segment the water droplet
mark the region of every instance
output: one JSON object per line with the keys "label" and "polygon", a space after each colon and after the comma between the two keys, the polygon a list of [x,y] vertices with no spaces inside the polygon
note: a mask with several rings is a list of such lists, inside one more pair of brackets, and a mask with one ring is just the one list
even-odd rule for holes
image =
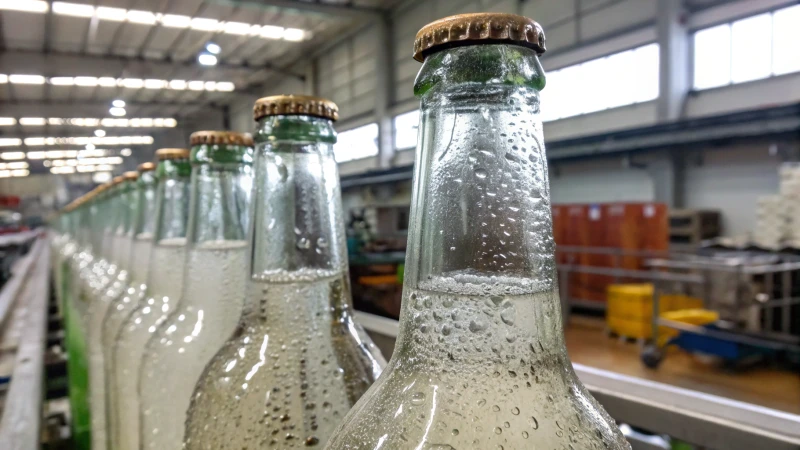
{"label": "water droplet", "polygon": [[322,237],[321,237],[317,239],[317,246],[321,248],[326,248],[328,247],[328,243],[326,239]]}
{"label": "water droplet", "polygon": [[443,325],[441,333],[446,336],[450,335],[452,331],[452,328],[448,325]]}
{"label": "water droplet", "polygon": [[520,413],[520,412],[519,408],[515,407],[510,411],[515,415],[519,415]]}
{"label": "water droplet", "polygon": [[304,237],[299,239],[297,243],[297,247],[300,249],[306,249],[310,248],[311,242],[310,244],[310,240]]}
{"label": "water droplet", "polygon": [[424,403],[425,399],[425,394],[422,392],[416,392],[412,395],[411,400],[411,404],[417,406],[418,406]]}
{"label": "water droplet", "polygon": [[487,325],[480,321],[471,320],[469,325],[469,329],[471,332],[476,333],[480,332],[486,329]]}
{"label": "water droplet", "polygon": [[499,427],[495,427],[494,430],[495,434],[499,434],[498,435],[502,433],[502,429]]}
{"label": "water droplet", "polygon": [[458,436],[459,432],[458,429],[453,429],[452,431],[452,435],[454,436]]}
{"label": "water droplet", "polygon": [[492,409],[494,412],[498,412],[500,411],[500,407],[498,405],[494,405],[492,408]]}
{"label": "water droplet", "polygon": [[529,433],[526,431],[522,431],[522,433],[521,434],[524,439],[527,439],[529,437]]}
{"label": "water droplet", "polygon": [[484,399],[482,399],[477,402],[478,406],[482,407],[483,406],[486,404],[486,400]]}
{"label": "water droplet", "polygon": [[532,416],[530,420],[530,423],[533,429],[536,430],[539,428],[538,420],[534,417]]}
{"label": "water droplet", "polygon": [[480,169],[476,169],[475,172],[476,177],[480,178],[481,179],[485,179],[488,175],[487,171],[479,168]]}
{"label": "water droplet", "polygon": [[504,422],[504,427],[506,428],[510,428],[510,423],[508,422]]}

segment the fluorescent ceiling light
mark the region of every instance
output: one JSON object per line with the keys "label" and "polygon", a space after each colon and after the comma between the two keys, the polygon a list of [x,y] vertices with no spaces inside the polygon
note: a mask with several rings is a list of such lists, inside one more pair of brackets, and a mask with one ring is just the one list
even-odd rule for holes
{"label": "fluorescent ceiling light", "polygon": [[73,167],[52,167],[50,170],[51,173],[56,174],[70,174],[75,173],[75,168]]}
{"label": "fluorescent ceiling light", "polygon": [[163,123],[165,127],[175,127],[177,126],[177,122],[175,119],[171,118],[166,118]]}
{"label": "fluorescent ceiling light", "polygon": [[122,108],[126,106],[126,102],[123,100],[117,99],[112,101],[112,106]]}
{"label": "fluorescent ceiling light", "polygon": [[14,177],[24,177],[29,175],[30,174],[29,170],[25,169],[19,169],[15,170],[11,170],[11,176]]}
{"label": "fluorescent ceiling light", "polygon": [[38,75],[23,75],[18,74],[14,75],[9,75],[9,82],[13,84],[45,84],[45,77]]}
{"label": "fluorescent ceiling light", "polygon": [[29,126],[42,126],[46,125],[46,118],[24,117],[19,119],[19,123],[20,125]]}
{"label": "fluorescent ceiling light", "polygon": [[95,77],[80,76],[74,78],[75,85],[79,86],[90,87],[94,87],[98,85],[98,79]]}
{"label": "fluorescent ceiling light", "polygon": [[30,168],[28,163],[23,161],[22,161],[17,162],[5,163],[0,163],[0,169],[26,169]]}
{"label": "fluorescent ceiling light", "polygon": [[0,0],[0,10],[9,10],[38,13],[43,13],[48,11],[48,4],[46,1],[36,0]]}
{"label": "fluorescent ceiling light", "polygon": [[18,146],[22,144],[22,140],[18,138],[0,138],[0,146]]}
{"label": "fluorescent ceiling light", "polygon": [[170,80],[168,84],[169,89],[176,90],[184,90],[187,88],[187,84],[185,80]]}
{"label": "fluorescent ceiling light", "polygon": [[[96,146],[137,145],[148,145],[153,144],[154,140],[152,136],[146,136],[112,136],[98,137],[94,136],[76,137],[32,137],[24,139],[25,145],[30,147],[39,146],[64,145],[70,145],[85,146],[88,144],[92,144]],[[13,139],[18,142],[12,145],[20,146],[22,143],[20,139]]]}
{"label": "fluorescent ceiling light", "polygon": [[17,122],[15,118],[5,117],[0,117],[0,126],[11,126],[16,125]]}
{"label": "fluorescent ceiling light", "polygon": [[96,14],[99,19],[112,21],[121,22],[126,20],[127,11],[123,8],[103,7],[96,7]]}
{"label": "fluorescent ceiling light", "polygon": [[229,92],[234,91],[235,87],[234,83],[230,82],[216,82],[216,83],[215,87],[217,91]]}
{"label": "fluorescent ceiling light", "polygon": [[[0,74],[0,84],[4,84],[8,83],[8,75],[2,74]],[[1,1],[3,0],[0,0]]]}
{"label": "fluorescent ceiling light", "polygon": [[97,130],[96,129],[94,133],[96,137],[102,137],[106,136],[106,132],[104,130],[100,129]]}
{"label": "fluorescent ceiling light", "polygon": [[292,28],[288,28],[284,30],[283,38],[284,40],[297,42],[303,40],[305,36],[305,31],[301,29]]}
{"label": "fluorescent ceiling light", "polygon": [[216,31],[220,29],[220,22],[215,19],[201,18],[197,17],[191,19],[190,24],[190,28],[197,30],[204,31]]}
{"label": "fluorescent ceiling light", "polygon": [[93,175],[92,180],[94,183],[99,184],[106,183],[112,179],[112,174],[105,170],[112,170],[104,167],[106,166],[98,166],[95,168],[99,171]]}
{"label": "fluorescent ceiling light", "polygon": [[48,124],[51,125],[63,125],[65,121],[61,118],[48,118]]}
{"label": "fluorescent ceiling light", "polygon": [[120,153],[123,156],[131,156],[132,152],[133,151],[129,148],[125,148],[121,150]]}
{"label": "fluorescent ceiling light", "polygon": [[51,85],[62,86],[72,86],[75,82],[73,77],[51,77],[53,78],[49,78],[49,82]]}
{"label": "fluorescent ceiling light", "polygon": [[[0,85],[8,82],[19,84],[42,84],[46,82],[53,86],[110,87],[123,87],[129,89],[162,89],[183,90],[187,89],[202,90],[203,81],[191,83],[184,80],[173,80],[126,78],[117,79],[112,77],[101,77],[87,76],[67,77],[63,76],[47,78],[37,75],[14,74],[10,75],[0,74]],[[234,90],[234,83],[226,81],[209,84],[209,90],[223,91],[228,92]],[[218,57],[206,52],[199,55],[198,60],[202,65],[215,65]]]}
{"label": "fluorescent ceiling light", "polygon": [[262,38],[273,39],[282,39],[284,35],[284,27],[266,25],[261,27],[260,31],[260,35]]}
{"label": "fluorescent ceiling light", "polygon": [[95,9],[92,5],[61,2],[53,2],[52,7],[52,11],[56,14],[80,17],[93,17]]}
{"label": "fluorescent ceiling light", "polygon": [[8,152],[0,153],[0,159],[7,160],[20,160],[25,158],[25,154],[26,153],[17,151],[18,152]]}
{"label": "fluorescent ceiling light", "polygon": [[126,115],[126,110],[123,108],[116,107],[112,107],[111,109],[110,107],[109,113],[113,116],[117,116],[117,117]]}
{"label": "fluorescent ceiling light", "polygon": [[148,25],[154,25],[157,19],[155,14],[152,12],[136,10],[129,10],[127,13],[127,19],[129,22]]}
{"label": "fluorescent ceiling light", "polygon": [[212,42],[211,42],[206,45],[206,50],[210,53],[216,55],[220,53],[222,48],[218,45]]}
{"label": "fluorescent ceiling light", "polygon": [[238,22],[226,22],[223,29],[225,33],[229,34],[240,35],[246,35],[250,33],[251,25],[246,23]]}
{"label": "fluorescent ceiling light", "polygon": [[46,156],[46,152],[42,151],[30,151],[26,153],[26,158],[30,160],[35,160],[44,159]]}
{"label": "fluorescent ceiling light", "polygon": [[161,17],[161,24],[166,27],[177,28],[189,28],[192,18],[188,16],[180,15],[166,14]]}
{"label": "fluorescent ceiling light", "polygon": [[116,87],[118,84],[116,79],[112,77],[102,77],[98,78],[98,84],[103,87]]}
{"label": "fluorescent ceiling light", "polygon": [[188,89],[196,91],[200,91],[204,90],[204,82],[202,81],[190,81],[188,84]]}
{"label": "fluorescent ceiling light", "polygon": [[147,89],[161,89],[167,87],[168,83],[164,80],[154,79],[146,79],[144,82],[144,87]]}
{"label": "fluorescent ceiling light", "polygon": [[143,87],[144,85],[144,80],[140,79],[132,78],[125,78],[127,79],[122,79],[120,82],[123,87],[128,88],[135,89],[139,89]]}
{"label": "fluorescent ceiling light", "polygon": [[215,91],[216,89],[216,83],[212,81],[209,81],[204,83],[204,89],[207,91]]}
{"label": "fluorescent ceiling light", "polygon": [[217,58],[216,56],[209,53],[201,53],[198,57],[198,61],[201,65],[212,66],[217,64]]}

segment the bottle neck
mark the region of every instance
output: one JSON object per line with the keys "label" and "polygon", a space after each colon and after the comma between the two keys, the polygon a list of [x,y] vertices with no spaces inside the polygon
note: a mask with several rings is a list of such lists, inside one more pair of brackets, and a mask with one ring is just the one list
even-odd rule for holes
{"label": "bottle neck", "polygon": [[160,163],[157,172],[156,202],[155,237],[156,243],[164,239],[178,239],[186,237],[189,212],[189,201],[191,186],[191,167],[188,160],[165,160]]}
{"label": "bottle neck", "polygon": [[[307,116],[269,116],[260,121],[256,139],[254,206],[250,237],[251,282],[262,285],[273,283],[304,283],[332,279],[346,278],[347,266],[338,169],[333,154],[333,147],[336,137],[330,120]],[[349,286],[344,286],[332,296],[330,306],[336,309],[348,308],[350,303]],[[256,305],[249,305],[250,309],[261,309]]]}
{"label": "bottle neck", "polygon": [[[544,85],[544,74],[534,50],[512,45],[491,44],[457,47],[432,54],[426,60],[415,83],[415,90],[421,101],[421,113],[406,264],[404,292],[424,291],[449,296],[452,310],[467,306],[451,302],[458,298],[494,302],[498,307],[511,297],[531,300],[514,302],[516,315],[536,318],[538,326],[529,328],[530,334],[561,329],[556,293],[554,248],[547,168],[539,107],[539,91]],[[415,301],[403,301],[403,311],[407,318]],[[404,330],[414,326],[411,320],[405,320]],[[557,337],[546,341],[561,346]],[[544,306],[548,314],[535,313]]]}
{"label": "bottle neck", "polygon": [[188,245],[195,246],[214,241],[242,241],[246,239],[252,181],[252,171],[249,165],[235,162],[227,163],[205,162],[192,167],[190,218],[188,232]]}

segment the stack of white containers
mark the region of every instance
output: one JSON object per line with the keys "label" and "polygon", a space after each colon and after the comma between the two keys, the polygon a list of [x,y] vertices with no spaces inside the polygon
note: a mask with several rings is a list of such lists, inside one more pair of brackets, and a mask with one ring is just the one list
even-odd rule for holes
{"label": "stack of white containers", "polygon": [[777,248],[781,246],[786,233],[786,222],[784,202],[784,198],[780,195],[760,196],[757,202],[755,228],[752,236],[754,244],[766,248]]}
{"label": "stack of white containers", "polygon": [[785,246],[800,247],[800,164],[796,163],[784,163],[780,169],[780,194],[782,198],[783,213],[786,221],[785,227],[784,242]]}

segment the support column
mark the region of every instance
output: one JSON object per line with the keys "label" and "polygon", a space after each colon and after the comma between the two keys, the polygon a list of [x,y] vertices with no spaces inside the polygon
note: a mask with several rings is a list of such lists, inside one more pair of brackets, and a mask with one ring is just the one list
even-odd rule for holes
{"label": "support column", "polygon": [[306,66],[304,76],[304,93],[307,95],[317,95],[318,91],[316,82],[317,66],[317,58],[312,58]]}
{"label": "support column", "polygon": [[658,0],[657,23],[657,36],[660,52],[660,62],[659,97],[657,103],[658,122],[666,122],[680,119],[683,115],[685,99],[690,88],[691,72],[689,32],[686,26],[686,13],[683,7],[683,0]]}
{"label": "support column", "polygon": [[392,166],[395,152],[394,145],[394,133],[392,119],[389,113],[389,107],[392,103],[394,66],[391,37],[391,26],[388,13],[383,15],[375,23],[376,31],[375,35],[378,40],[375,62],[375,76],[376,80],[374,113],[379,127],[378,146],[379,150],[378,159],[378,168],[388,168]]}
{"label": "support column", "polygon": [[673,154],[668,151],[663,157],[648,162],[646,166],[646,170],[653,181],[654,187],[654,201],[667,204],[671,208],[680,208],[684,206],[685,202],[685,182],[684,169],[685,165],[682,155],[678,154]]}

